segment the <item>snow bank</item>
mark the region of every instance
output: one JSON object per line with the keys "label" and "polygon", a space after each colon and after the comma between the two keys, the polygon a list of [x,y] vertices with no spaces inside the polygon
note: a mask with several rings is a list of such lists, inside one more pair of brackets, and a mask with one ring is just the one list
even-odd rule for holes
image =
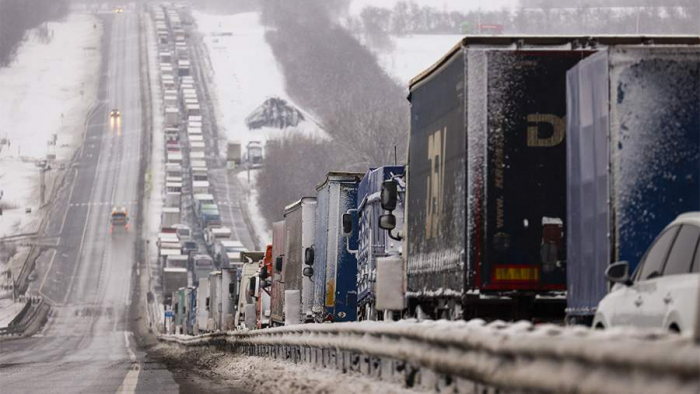
{"label": "snow bank", "polygon": [[258,236],[262,245],[267,245],[272,243],[272,237],[271,230],[268,226],[260,211],[258,203],[259,197],[259,193],[257,187],[257,177],[260,170],[255,169],[250,171],[250,181],[248,181],[248,171],[243,171],[238,174],[239,180],[244,189],[249,191],[246,197],[246,201],[247,209],[253,225],[255,232]]}
{"label": "snow bank", "polygon": [[[0,237],[21,232],[35,231],[39,221],[37,213],[40,204],[38,187],[39,172],[35,165],[36,160],[46,159],[47,154],[56,154],[56,160],[52,165],[53,169],[59,167],[70,159],[81,142],[87,113],[96,99],[100,61],[99,44],[101,36],[101,25],[95,17],[89,15],[71,14],[65,21],[48,23],[48,37],[41,37],[36,30],[30,32],[28,40],[18,49],[16,62],[0,70],[0,138],[5,143],[0,145],[0,189],[4,194],[0,203],[5,208],[0,220]],[[47,174],[48,195],[58,171],[52,171]],[[47,144],[55,135],[56,145]],[[32,214],[26,214],[24,209],[32,209]]]}
{"label": "snow bank", "polygon": [[285,91],[285,81],[270,47],[265,40],[265,28],[259,23],[259,13],[246,13],[234,15],[212,15],[194,11],[193,14],[209,55],[213,84],[212,90],[218,126],[222,135],[233,141],[241,141],[244,147],[249,141],[265,141],[271,138],[280,137],[292,129],[264,128],[250,131],[246,123],[246,118],[262,105],[268,98],[276,97],[284,99],[302,112],[307,120],[299,124],[295,129],[305,134],[322,137],[326,136],[307,113],[293,103]]}
{"label": "snow bank", "polygon": [[390,75],[397,79],[401,86],[408,87],[409,81],[430,67],[447,53],[452,47],[458,43],[463,36],[459,35],[412,35],[410,36],[392,36],[395,46],[394,50],[390,52],[380,53],[378,57],[380,66]]}

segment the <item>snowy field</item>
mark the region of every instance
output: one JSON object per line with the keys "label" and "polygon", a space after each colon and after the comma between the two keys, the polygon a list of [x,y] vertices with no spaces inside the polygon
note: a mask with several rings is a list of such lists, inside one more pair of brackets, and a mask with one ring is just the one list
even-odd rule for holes
{"label": "snowy field", "polygon": [[[246,13],[234,15],[212,15],[199,12],[192,12],[203,38],[210,60],[213,83],[213,93],[218,126],[230,141],[239,141],[245,146],[248,141],[260,141],[264,143],[268,139],[282,136],[291,130],[266,128],[254,130],[249,130],[244,120],[269,98],[280,97],[296,107],[285,91],[285,80],[271,49],[265,40],[265,29],[259,22],[259,13]],[[297,129],[306,134],[322,136],[326,135],[312,122],[301,122]],[[309,119],[303,109],[297,107]]]}
{"label": "snowy field", "polygon": [[395,47],[393,51],[385,53],[379,54],[379,63],[385,71],[398,80],[399,84],[407,88],[411,79],[417,76],[435,63],[441,58],[453,47],[457,44],[462,37],[461,35],[412,35],[410,36],[392,37]]}
{"label": "snowy field", "polygon": [[[0,138],[5,143],[0,146],[0,189],[4,193],[0,202],[5,209],[0,219],[0,237],[18,233],[35,231],[39,221],[39,173],[35,161],[44,159],[50,154],[55,154],[57,161],[51,165],[56,168],[70,159],[81,142],[84,129],[84,121],[91,105],[95,102],[100,59],[99,48],[100,34],[96,34],[92,25],[99,22],[91,15],[71,14],[65,21],[48,23],[47,33],[43,35],[36,30],[30,32],[28,40],[18,49],[16,62],[5,68],[0,68]],[[51,171],[46,177],[50,183],[56,176],[56,171]],[[56,146],[47,143],[56,136]],[[32,214],[25,214],[26,208],[31,208]]]}

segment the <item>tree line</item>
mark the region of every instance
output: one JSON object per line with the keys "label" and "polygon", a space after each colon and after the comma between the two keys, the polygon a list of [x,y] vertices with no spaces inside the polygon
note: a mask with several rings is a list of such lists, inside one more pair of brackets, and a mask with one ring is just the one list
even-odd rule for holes
{"label": "tree line", "polygon": [[497,24],[503,26],[503,34],[696,34],[700,33],[700,3],[696,0],[639,0],[621,3],[617,6],[612,6],[610,2],[600,3],[593,1],[567,3],[551,0],[534,0],[523,2],[523,6],[514,10],[457,12],[441,10],[430,6],[421,6],[410,0],[396,3],[392,9],[370,6],[362,10],[359,16],[348,17],[347,26],[356,34],[365,35],[372,45],[379,41],[379,48],[387,35],[428,34],[475,34],[484,33],[480,26]]}
{"label": "tree line", "polygon": [[0,67],[6,66],[13,61],[18,47],[25,38],[28,31],[48,21],[59,19],[66,15],[68,11],[68,0],[0,0]]}
{"label": "tree line", "polygon": [[315,187],[329,170],[364,171],[369,167],[393,162],[395,146],[399,160],[404,161],[408,126],[408,105],[403,87],[399,86],[379,65],[374,55],[346,29],[337,23],[332,14],[343,5],[341,0],[263,0],[261,22],[268,27],[266,38],[284,74],[287,92],[296,103],[315,116],[330,138],[321,140],[292,134],[268,146],[266,150],[266,161],[258,182],[261,210],[269,221],[279,219],[285,205],[303,196],[315,195]]}

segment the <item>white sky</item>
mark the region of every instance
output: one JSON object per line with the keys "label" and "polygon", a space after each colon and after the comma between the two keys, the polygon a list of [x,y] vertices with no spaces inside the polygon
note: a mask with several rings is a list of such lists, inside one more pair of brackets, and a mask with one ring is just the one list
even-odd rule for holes
{"label": "white sky", "polygon": [[[440,9],[446,9],[450,11],[464,11],[475,10],[480,8],[484,10],[499,10],[505,7],[511,8],[518,6],[518,0],[411,0],[422,6],[431,6]],[[402,0],[353,0],[351,7],[352,13],[359,13],[365,7],[370,5],[379,7],[392,8],[395,4]]]}

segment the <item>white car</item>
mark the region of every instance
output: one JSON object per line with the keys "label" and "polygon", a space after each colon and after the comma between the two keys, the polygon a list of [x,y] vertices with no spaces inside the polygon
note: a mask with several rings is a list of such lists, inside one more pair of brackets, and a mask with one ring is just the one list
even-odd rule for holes
{"label": "white car", "polygon": [[633,275],[629,276],[629,262],[619,262],[607,267],[606,276],[614,284],[610,292],[599,304],[593,323],[594,328],[606,328],[618,326],[632,326],[644,328],[657,328],[679,333],[692,331],[696,323],[698,310],[700,281],[700,251],[698,247],[700,236],[700,211],[681,215],[664,229],[644,255]]}

